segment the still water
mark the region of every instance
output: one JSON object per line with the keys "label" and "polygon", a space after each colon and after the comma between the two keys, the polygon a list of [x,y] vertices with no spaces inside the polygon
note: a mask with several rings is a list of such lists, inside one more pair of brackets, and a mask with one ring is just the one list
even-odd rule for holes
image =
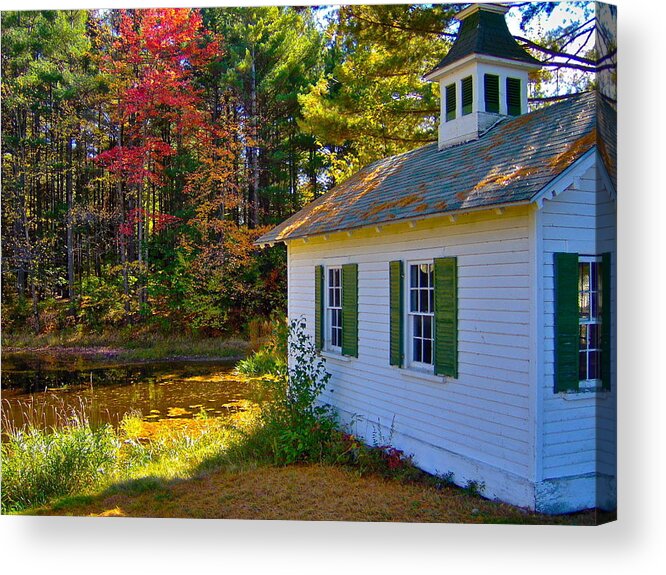
{"label": "still water", "polygon": [[28,421],[43,427],[62,423],[63,414],[82,411],[92,423],[108,422],[116,427],[127,412],[140,413],[143,418],[149,421],[179,417],[189,418],[204,412],[209,416],[222,416],[235,410],[247,396],[249,391],[247,382],[234,374],[232,364],[216,362],[158,362],[125,364],[108,362],[92,363],[84,358],[60,358],[41,355],[14,354],[3,357],[1,375],[3,425],[21,426]]}

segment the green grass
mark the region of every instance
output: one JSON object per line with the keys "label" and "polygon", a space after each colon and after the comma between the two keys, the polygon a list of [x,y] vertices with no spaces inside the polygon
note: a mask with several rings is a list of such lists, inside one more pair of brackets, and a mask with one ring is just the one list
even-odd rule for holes
{"label": "green grass", "polygon": [[[600,521],[593,511],[569,516],[542,516],[507,505],[489,501],[450,484],[450,478],[433,478],[413,468],[407,458],[400,458],[399,466],[390,468],[391,454],[384,450],[368,448],[351,435],[339,434],[335,443],[327,447],[322,461],[311,460],[293,465],[276,465],[269,452],[275,431],[262,426],[258,411],[250,406],[228,422],[218,419],[168,420],[149,423],[128,415],[117,432],[106,428],[98,432],[107,440],[93,440],[94,431],[83,422],[74,422],[54,435],[33,430],[34,441],[16,451],[17,443],[9,441],[3,448],[3,512],[28,514],[157,517],[205,517],[257,519],[308,519],[362,521],[426,521],[471,523],[594,524]],[[107,464],[104,474],[96,470],[102,455]],[[70,478],[51,490],[45,489],[64,477]],[[57,453],[76,453],[75,457],[58,458]]]}
{"label": "green grass", "polygon": [[92,428],[86,421],[79,421],[63,428],[44,432],[35,428],[8,433],[8,439],[2,443],[2,513],[16,511],[48,501],[56,497],[73,494],[99,484],[113,470],[117,460],[119,447],[117,438],[110,426]]}
{"label": "green grass", "polygon": [[286,361],[270,350],[260,349],[245,359],[238,362],[236,369],[238,373],[248,376],[277,375],[286,371]]}
{"label": "green grass", "polygon": [[[136,415],[125,416],[118,431],[107,425],[94,428],[81,415],[69,419],[66,425],[55,429],[44,430],[34,426],[18,429],[4,424],[5,440],[1,446],[2,466],[2,513],[17,512],[65,497],[79,505],[78,497],[86,497],[91,492],[105,489],[120,492],[136,493],[154,489],[171,480],[192,477],[206,462],[216,458],[234,441],[238,441],[240,427],[216,418],[146,422]],[[61,500],[59,505],[67,505]]]}
{"label": "green grass", "polygon": [[190,334],[184,335],[165,334],[142,328],[135,327],[98,332],[82,332],[70,330],[37,335],[25,332],[3,333],[2,342],[4,350],[16,351],[37,349],[46,352],[84,353],[89,354],[112,355],[120,359],[141,361],[183,357],[192,358],[221,358],[238,359],[247,356],[248,344],[239,338],[221,337],[204,337]]}

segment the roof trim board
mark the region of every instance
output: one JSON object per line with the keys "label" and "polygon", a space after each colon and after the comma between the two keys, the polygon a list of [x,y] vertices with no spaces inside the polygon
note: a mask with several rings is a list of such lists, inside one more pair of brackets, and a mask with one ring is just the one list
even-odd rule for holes
{"label": "roof trim board", "polygon": [[596,154],[596,146],[594,146],[552,180],[531,198],[530,203],[536,203],[539,209],[543,206],[544,200],[552,199],[557,196],[571,186],[574,181],[574,174],[580,170],[586,170],[594,165]]}

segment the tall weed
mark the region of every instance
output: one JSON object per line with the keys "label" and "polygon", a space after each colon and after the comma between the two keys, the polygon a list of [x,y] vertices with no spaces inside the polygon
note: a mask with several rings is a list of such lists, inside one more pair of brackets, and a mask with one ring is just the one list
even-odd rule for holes
{"label": "tall weed", "polygon": [[93,428],[86,419],[78,418],[65,427],[47,430],[32,426],[22,429],[15,429],[8,433],[1,446],[2,468],[2,487],[1,504],[3,513],[15,511],[44,503],[55,497],[74,494],[97,484],[112,470],[118,456],[119,443],[113,430],[109,425]]}

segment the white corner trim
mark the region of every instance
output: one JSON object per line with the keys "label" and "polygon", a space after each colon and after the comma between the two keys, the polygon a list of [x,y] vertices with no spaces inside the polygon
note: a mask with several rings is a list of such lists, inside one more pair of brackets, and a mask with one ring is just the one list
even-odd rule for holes
{"label": "white corner trim", "polygon": [[576,177],[595,165],[597,154],[596,146],[594,146],[552,180],[538,192],[533,197],[529,203],[536,203],[539,209],[542,208],[544,200],[552,199],[564,191],[574,183]]}
{"label": "white corner trim", "polygon": [[616,190],[609,175],[600,153],[599,153],[597,149],[597,172],[598,176],[609,194],[610,198],[614,201],[616,201],[617,195]]}

